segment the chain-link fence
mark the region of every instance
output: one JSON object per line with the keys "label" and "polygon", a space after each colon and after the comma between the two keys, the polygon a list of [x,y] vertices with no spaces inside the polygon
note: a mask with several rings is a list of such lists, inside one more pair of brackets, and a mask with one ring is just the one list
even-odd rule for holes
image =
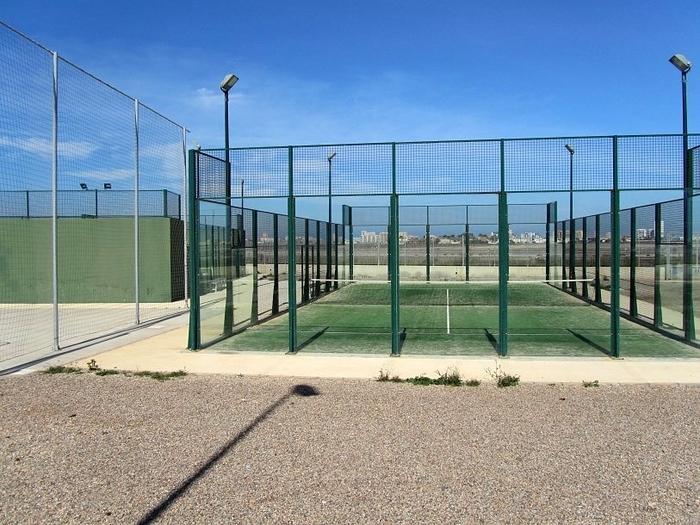
{"label": "chain-link fence", "polygon": [[184,128],[8,27],[0,23],[0,228],[0,311],[0,362],[18,358],[28,359],[187,310],[185,225],[186,161]]}

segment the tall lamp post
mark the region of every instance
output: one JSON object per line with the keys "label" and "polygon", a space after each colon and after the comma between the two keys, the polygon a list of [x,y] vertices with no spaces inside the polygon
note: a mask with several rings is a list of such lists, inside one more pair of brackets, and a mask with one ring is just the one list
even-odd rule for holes
{"label": "tall lamp post", "polygon": [[575,150],[573,146],[569,144],[565,144],[565,147],[570,154],[569,173],[569,217],[570,221],[569,230],[569,280],[570,278],[569,288],[572,292],[576,293],[576,286],[574,281],[575,277],[575,223],[574,216],[573,193],[573,161]]}
{"label": "tall lamp post", "polygon": [[332,250],[332,203],[332,161],[338,153],[334,152],[327,157],[328,163],[328,213],[327,236],[326,242],[327,248],[326,288],[326,292],[330,292],[331,286],[331,274],[332,256],[331,258]]}
{"label": "tall lamp post", "polygon": [[570,155],[569,186],[569,218],[573,220],[573,159],[575,151],[574,147],[569,144],[565,144],[565,147],[568,151]]}
{"label": "tall lamp post", "polygon": [[693,183],[689,163],[688,133],[687,112],[686,76],[691,68],[691,63],[683,54],[675,54],[669,60],[681,73],[682,95],[683,156],[684,204],[684,251],[683,316],[684,335],[687,340],[695,339],[692,275],[692,255],[693,229],[692,225],[693,217],[692,201],[693,193]]}
{"label": "tall lamp post", "polygon": [[227,74],[220,84],[220,88],[224,95],[224,127],[225,149],[225,192],[226,206],[225,229],[225,239],[226,245],[224,261],[225,261],[225,269],[226,291],[223,335],[230,335],[233,330],[233,293],[232,270],[232,247],[231,216],[231,170],[229,152],[229,90],[238,82],[238,77],[232,74]]}

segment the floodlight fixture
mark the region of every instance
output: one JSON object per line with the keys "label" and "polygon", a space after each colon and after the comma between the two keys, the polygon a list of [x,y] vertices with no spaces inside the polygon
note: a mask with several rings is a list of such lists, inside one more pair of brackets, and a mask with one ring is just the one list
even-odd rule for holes
{"label": "floodlight fixture", "polygon": [[690,61],[682,54],[674,54],[669,60],[681,73],[685,74],[691,69],[692,65]]}
{"label": "floodlight fixture", "polygon": [[565,148],[569,151],[569,153],[573,155],[575,151],[573,146],[572,146],[569,144],[565,144]]}
{"label": "floodlight fixture", "polygon": [[239,80],[238,77],[233,74],[227,74],[221,82],[220,85],[220,89],[226,94],[236,83]]}
{"label": "floodlight fixture", "polygon": [[80,188],[83,190],[88,190],[88,185],[85,183],[80,183]]}
{"label": "floodlight fixture", "polygon": [[107,182],[105,182],[103,186],[105,190],[113,189],[112,188],[111,183]]}
{"label": "floodlight fixture", "polygon": [[337,152],[335,152],[331,153],[328,157],[328,160],[329,162],[333,160],[332,159],[337,155]]}

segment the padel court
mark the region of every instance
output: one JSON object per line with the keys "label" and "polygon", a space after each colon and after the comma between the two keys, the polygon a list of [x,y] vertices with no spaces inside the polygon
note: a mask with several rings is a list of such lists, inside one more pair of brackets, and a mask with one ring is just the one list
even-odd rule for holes
{"label": "padel court", "polygon": [[[498,284],[490,282],[406,283],[400,285],[400,355],[468,355],[481,356],[498,355],[499,320],[498,299]],[[610,321],[608,312],[562,290],[561,283],[533,282],[510,282],[508,288],[508,319],[509,354],[516,356],[610,356]],[[391,349],[391,283],[356,282],[349,284],[299,309],[297,315],[298,337],[298,353],[341,353],[387,355]],[[640,357],[700,357],[700,351],[664,336],[634,322],[621,320],[620,337],[628,355]],[[219,352],[236,351],[288,352],[289,315],[281,315],[218,343],[211,349]]]}

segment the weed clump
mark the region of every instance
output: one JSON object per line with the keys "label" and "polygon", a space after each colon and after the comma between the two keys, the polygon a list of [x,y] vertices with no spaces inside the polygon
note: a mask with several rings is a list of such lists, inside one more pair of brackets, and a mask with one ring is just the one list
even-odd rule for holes
{"label": "weed clump", "polygon": [[449,368],[444,372],[436,371],[437,378],[430,378],[424,374],[402,380],[396,375],[390,377],[389,373],[382,369],[377,377],[377,381],[382,382],[404,382],[415,385],[422,386],[436,385],[449,386],[470,386],[472,387],[479,386],[481,382],[475,379],[464,380],[456,367]]}
{"label": "weed clump", "polygon": [[159,372],[145,371],[137,372],[133,375],[140,377],[149,377],[156,380],[160,381],[164,381],[173,378],[183,377],[186,376],[186,372],[182,370],[178,371],[166,373],[164,372]]}
{"label": "weed clump", "polygon": [[42,372],[48,374],[64,374],[77,373],[77,374],[81,373],[81,369],[77,367],[66,366],[62,365],[54,366],[49,367]]}
{"label": "weed clump", "polygon": [[514,386],[518,385],[520,381],[520,377],[516,375],[509,374],[503,371],[499,364],[494,370],[487,368],[486,371],[496,382],[497,387],[502,388],[507,387]]}
{"label": "weed clump", "polygon": [[390,376],[388,371],[381,369],[379,373],[379,375],[376,380],[379,382],[391,382],[398,383],[402,382],[398,375],[396,375]]}

